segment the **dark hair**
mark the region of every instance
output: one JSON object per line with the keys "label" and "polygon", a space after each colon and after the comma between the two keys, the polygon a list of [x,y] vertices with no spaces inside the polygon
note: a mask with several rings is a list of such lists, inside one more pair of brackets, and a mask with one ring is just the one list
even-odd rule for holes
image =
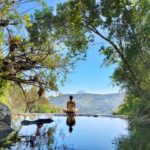
{"label": "dark hair", "polygon": [[71,95],[69,97],[71,101],[73,98],[73,96]]}
{"label": "dark hair", "polygon": [[71,133],[73,130],[72,126],[69,127],[69,132]]}

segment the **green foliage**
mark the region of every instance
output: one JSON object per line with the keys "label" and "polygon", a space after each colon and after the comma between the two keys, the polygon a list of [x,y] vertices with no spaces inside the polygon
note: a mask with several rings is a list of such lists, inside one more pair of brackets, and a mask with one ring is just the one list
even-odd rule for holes
{"label": "green foliage", "polygon": [[125,103],[118,107],[118,108],[115,113],[116,114],[123,114],[132,118],[135,118],[135,116],[139,116],[140,113],[138,113],[142,111],[142,103],[141,99],[135,96],[131,93],[131,94],[126,95],[124,102]]}
{"label": "green foliage", "polygon": [[[52,9],[45,4],[43,0],[17,1],[8,0],[7,2],[2,2],[0,5],[1,8],[0,13],[0,36],[1,34],[0,45],[1,56],[0,63],[0,79],[14,82],[18,85],[24,87],[23,84],[32,85],[39,87],[39,96],[41,96],[43,90],[49,90],[58,91],[58,84],[64,83],[66,76],[69,71],[73,69],[74,63],[79,59],[71,56],[71,54],[74,53],[74,50],[66,47],[66,44],[62,49],[61,45],[64,45],[64,43],[58,35],[58,30],[54,23],[57,18],[53,16]],[[30,14],[25,10],[23,14],[21,13],[19,9],[24,7],[24,3],[30,3],[27,5],[32,5],[33,2],[38,4],[40,3],[42,7],[38,9],[34,9],[32,14]],[[63,49],[65,47],[65,50]]]}
{"label": "green foliage", "polygon": [[1,79],[0,80],[0,95],[1,95],[5,94],[6,90],[7,89],[8,89],[10,85],[8,81]]}
{"label": "green foliage", "polygon": [[116,144],[118,148],[118,149],[125,150],[149,150],[150,148],[150,140],[149,142],[150,134],[149,125],[145,124],[142,121],[142,125],[140,124],[135,124],[130,126],[130,135],[126,137],[121,137],[123,138],[116,139]]}
{"label": "green foliage", "polygon": [[37,93],[38,89],[36,87],[32,87],[29,91],[26,92],[26,98],[25,102],[26,106],[26,110],[27,110],[32,113],[57,113],[62,112],[61,108],[55,107],[50,103],[48,98],[46,97],[44,93],[43,93],[41,97],[39,99],[38,92]]}
{"label": "green foliage", "polygon": [[12,144],[20,141],[20,137],[16,134],[19,134],[17,132],[19,131],[14,131],[12,132],[2,139],[1,140],[0,144],[1,146],[1,150],[6,150],[4,149],[9,148],[13,145]]}
{"label": "green foliage", "polygon": [[[61,24],[57,23],[57,28],[61,29],[58,35],[63,37],[65,43],[69,43],[69,46],[80,44],[80,47],[84,46],[88,43],[77,43],[79,42],[73,39],[76,38],[76,32],[79,36],[81,32],[88,42],[88,36],[95,33],[98,40],[98,37],[106,41],[109,45],[102,46],[99,52],[106,56],[104,60],[104,64],[108,65],[117,63],[117,67],[112,77],[113,82],[122,87],[126,89],[128,95],[126,97],[125,103],[121,110],[126,114],[125,111],[127,111],[131,116],[135,116],[150,115],[150,101],[149,103],[150,97],[150,66],[149,68],[150,60],[150,46],[149,42],[150,28],[149,24],[150,22],[150,15],[149,11],[150,5],[150,1],[148,0],[139,1],[117,0],[102,0],[99,2],[94,0],[86,1],[82,0],[76,1],[71,0],[63,4],[59,4],[57,8],[57,13],[56,17],[57,22],[63,22],[63,26],[59,27]],[[76,45],[74,51],[76,51],[79,49]],[[68,32],[70,36],[66,36]]]}
{"label": "green foliage", "polygon": [[8,81],[1,79],[0,80],[0,102],[6,104],[9,108],[10,106],[11,105],[9,100],[8,97],[8,92],[10,88],[10,83]]}
{"label": "green foliage", "polygon": [[25,93],[25,95],[19,86],[13,83],[9,83],[5,88],[0,88],[4,90],[0,97],[0,102],[4,103],[5,104],[10,108],[12,113],[24,113],[26,109],[30,112],[43,113],[57,113],[62,112],[62,109],[58,107],[55,107],[51,104],[50,103],[48,99],[44,94],[39,98],[38,93],[38,88],[34,87],[33,86],[30,90],[26,90]]}
{"label": "green foliage", "polygon": [[11,106],[9,99],[8,101],[7,95],[1,95],[0,98],[0,102],[6,105],[10,108],[10,104]]}
{"label": "green foliage", "polygon": [[56,107],[52,106],[49,102],[49,104],[36,104],[32,106],[32,108],[31,112],[34,113],[61,113],[62,111],[62,109],[58,107]]}
{"label": "green foliage", "polygon": [[[104,64],[108,65],[117,63],[117,67],[112,77],[113,82],[126,89],[128,95],[127,96],[124,105],[121,110],[125,111],[124,107],[126,108],[131,116],[150,115],[150,85],[150,54],[149,50],[150,44],[149,40],[150,38],[150,15],[149,11],[150,5],[150,0],[135,1],[121,0],[102,0],[99,2],[95,0],[88,0],[90,1],[80,0],[76,1],[72,0],[57,5],[57,11],[55,15],[53,14],[52,9],[45,5],[39,10],[35,10],[31,16],[27,13],[21,15],[17,8],[19,8],[22,3],[9,0],[1,3],[0,18],[0,33],[1,37],[0,44],[0,51],[2,52],[2,56],[0,60],[0,78],[4,80],[14,81],[17,85],[25,84],[39,86],[39,96],[43,95],[44,89],[58,90],[58,83],[64,83],[66,78],[66,74],[74,68],[74,63],[85,56],[88,43],[93,41],[94,37],[102,39],[108,43],[105,47],[101,45],[100,53],[106,56],[104,60]],[[32,100],[26,101],[26,106],[30,105]],[[21,31],[25,30],[27,34],[23,36]],[[7,54],[5,54],[5,46],[7,50]],[[19,28],[23,26],[22,30]]]}

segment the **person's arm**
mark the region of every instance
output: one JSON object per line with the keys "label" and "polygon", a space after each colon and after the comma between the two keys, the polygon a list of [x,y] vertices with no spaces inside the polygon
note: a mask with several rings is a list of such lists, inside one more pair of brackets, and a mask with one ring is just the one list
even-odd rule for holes
{"label": "person's arm", "polygon": [[74,101],[74,108],[76,108],[76,105]]}

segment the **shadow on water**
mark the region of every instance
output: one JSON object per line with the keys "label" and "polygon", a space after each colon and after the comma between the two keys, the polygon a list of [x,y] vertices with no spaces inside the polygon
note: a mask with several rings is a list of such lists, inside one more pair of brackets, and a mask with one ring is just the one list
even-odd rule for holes
{"label": "shadow on water", "polygon": [[116,142],[118,149],[119,150],[150,150],[150,125],[142,123],[143,124],[135,123],[131,125],[130,126],[130,134],[128,136],[120,138],[117,139]]}

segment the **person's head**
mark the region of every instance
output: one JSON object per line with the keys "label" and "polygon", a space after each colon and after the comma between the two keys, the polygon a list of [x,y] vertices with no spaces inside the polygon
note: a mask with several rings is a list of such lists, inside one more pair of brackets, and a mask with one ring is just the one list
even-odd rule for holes
{"label": "person's head", "polygon": [[69,126],[69,132],[71,133],[73,130],[72,126]]}
{"label": "person's head", "polygon": [[73,96],[71,94],[69,97],[71,101],[73,100]]}

